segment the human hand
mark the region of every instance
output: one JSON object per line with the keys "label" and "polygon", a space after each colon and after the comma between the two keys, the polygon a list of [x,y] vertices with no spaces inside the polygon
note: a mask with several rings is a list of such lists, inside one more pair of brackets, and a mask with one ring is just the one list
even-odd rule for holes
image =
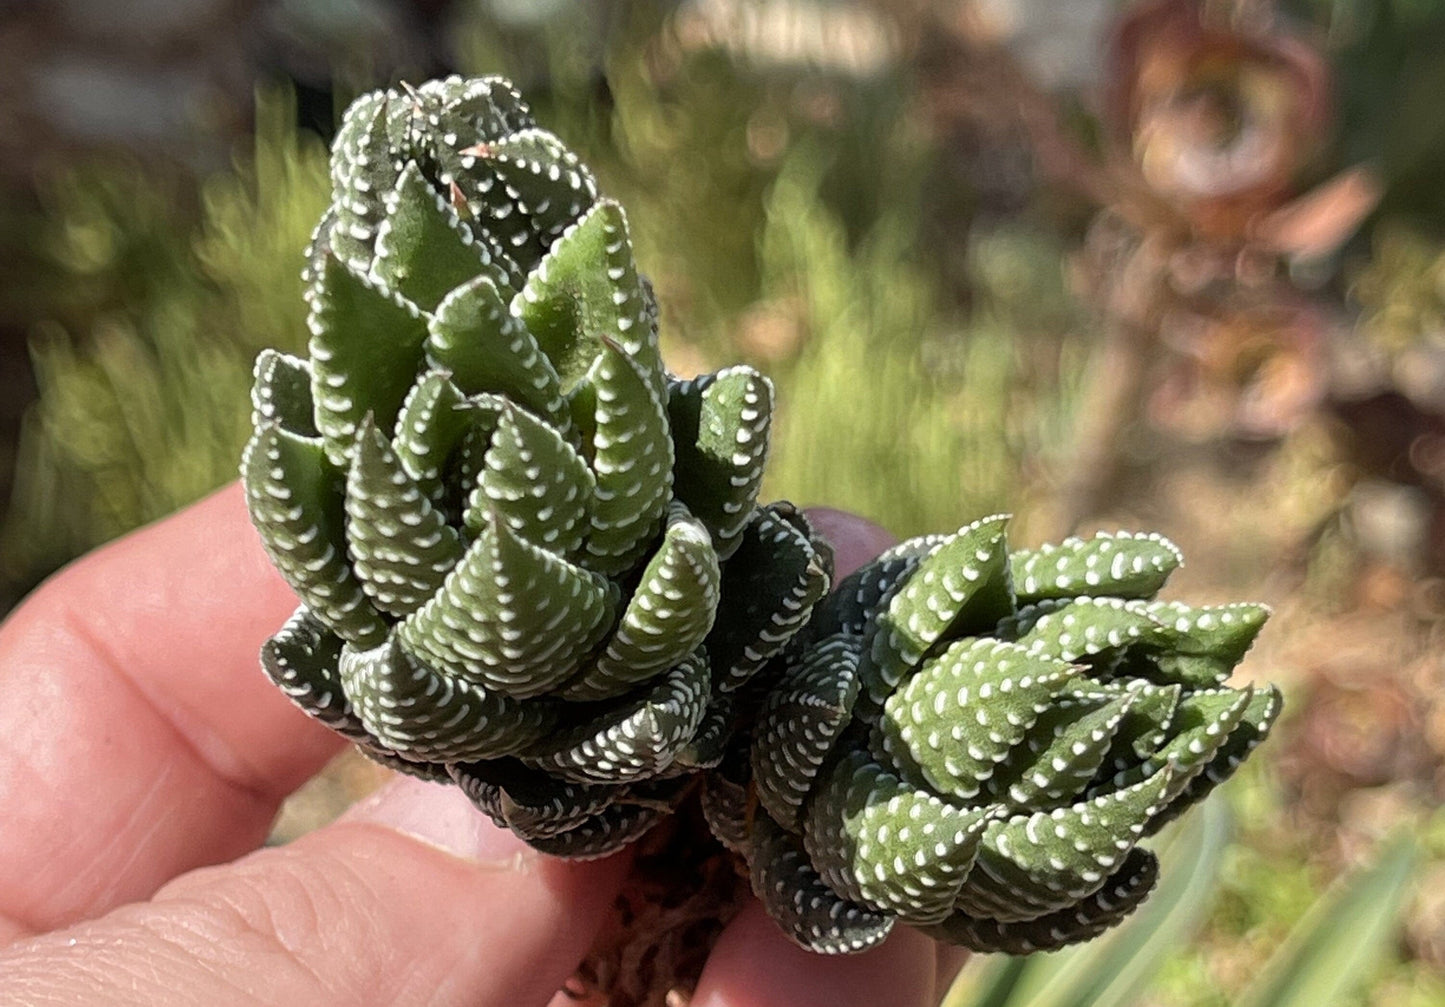
{"label": "human hand", "polygon": [[[344,742],[292,707],[258,670],[258,649],[296,605],[250,530],[239,491],[234,487],[80,560],[41,587],[0,630],[0,1005],[412,1005],[547,1005],[583,956],[627,873],[627,855],[578,864],[539,855],[487,820],[455,789],[399,777],[334,823],[282,847],[260,849],[280,802],[334,756]],[[692,1007],[934,1006],[963,959],[903,927],[879,947],[854,957],[824,958],[797,949],[754,903],[723,932],[701,979]],[[881,529],[837,511],[812,513],[836,547],[840,575],[867,560],[890,541]]]}

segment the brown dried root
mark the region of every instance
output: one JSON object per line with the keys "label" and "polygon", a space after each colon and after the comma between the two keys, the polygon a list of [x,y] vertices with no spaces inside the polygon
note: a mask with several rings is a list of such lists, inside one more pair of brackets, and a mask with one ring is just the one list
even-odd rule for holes
{"label": "brown dried root", "polygon": [[563,991],[582,1007],[687,1007],[705,963],[724,926],[741,910],[751,892],[742,862],[718,844],[708,832],[694,798],[637,844],[633,868],[590,952]]}

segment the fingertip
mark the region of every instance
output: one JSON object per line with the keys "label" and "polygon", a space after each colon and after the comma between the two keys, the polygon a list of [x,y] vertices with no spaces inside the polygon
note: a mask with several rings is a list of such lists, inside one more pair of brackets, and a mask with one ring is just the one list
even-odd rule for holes
{"label": "fingertip", "polygon": [[898,1007],[934,1007],[937,978],[937,957],[934,942],[913,930],[899,927],[882,945],[855,955],[825,956],[811,953],[793,944],[767,915],[760,904],[752,903],[724,930],[701,977],[690,1007],[873,1007],[882,1003]]}
{"label": "fingertip", "polygon": [[825,507],[807,508],[807,515],[814,528],[833,545],[835,564],[835,581],[841,579],[874,558],[880,553],[898,541],[896,536],[885,528],[863,517],[841,510]]}

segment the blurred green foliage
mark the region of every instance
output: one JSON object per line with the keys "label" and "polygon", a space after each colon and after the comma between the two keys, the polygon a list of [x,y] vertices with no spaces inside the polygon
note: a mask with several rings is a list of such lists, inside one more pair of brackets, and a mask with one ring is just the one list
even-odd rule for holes
{"label": "blurred green foliage", "polygon": [[[318,138],[296,132],[289,94],[271,93],[258,100],[255,150],[237,159],[235,170],[204,181],[193,219],[168,186],[126,163],[80,167],[47,180],[44,196],[51,209],[38,238],[51,267],[55,315],[34,329],[32,356],[40,396],[22,429],[13,499],[0,539],[0,571],[13,587],[24,586],[73,556],[193,500],[235,476],[236,459],[248,433],[250,368],[256,352],[267,345],[297,349],[306,342],[300,273],[303,247],[327,199],[326,155]],[[58,318],[80,318],[85,328],[77,332]]]}

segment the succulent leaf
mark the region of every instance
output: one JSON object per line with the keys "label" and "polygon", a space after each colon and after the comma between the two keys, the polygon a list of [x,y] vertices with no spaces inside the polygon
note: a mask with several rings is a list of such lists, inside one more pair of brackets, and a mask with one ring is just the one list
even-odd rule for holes
{"label": "succulent leaf", "polygon": [[463,195],[473,205],[486,207],[485,224],[512,257],[528,269],[546,253],[555,239],[597,201],[597,188],[590,172],[556,136],[544,130],[530,127],[489,142],[483,142],[457,152],[453,176]]}
{"label": "succulent leaf", "polygon": [[871,614],[883,607],[919,562],[918,556],[892,556],[864,565],[841,580],[835,588],[827,606],[820,607],[811,625],[815,633],[824,638],[840,632],[863,636],[867,628]]}
{"label": "succulent leaf", "polygon": [[860,689],[857,668],[862,649],[861,637],[841,634],[812,645],[803,661],[790,669],[767,693],[753,730],[755,742],[752,751],[753,775],[758,799],[774,820],[796,832],[804,806],[815,780],[835,741],[849,724],[851,711]]}
{"label": "succulent leaf", "polygon": [[625,214],[615,202],[603,199],[559,237],[528,279],[512,308],[532,332],[560,375],[563,393],[568,393],[588,375],[603,347],[603,336],[611,338],[649,375],[654,395],[660,402],[665,391],[651,315],[632,257]]}
{"label": "succulent leaf", "polygon": [[1010,558],[1013,583],[1020,606],[1047,599],[1072,598],[1087,594],[1131,598],[1152,598],[1183,561],[1182,554],[1172,542],[1156,533],[1136,535],[1126,532],[1101,533],[1090,539],[1069,538],[1056,545],[1047,544],[1036,550],[1018,550]]}
{"label": "succulent leaf", "polygon": [[530,839],[529,844],[544,854],[579,860],[597,859],[620,850],[645,834],[670,813],[670,806],[666,798],[638,800],[634,795],[623,795],[618,801],[586,819],[571,829],[554,835]]}
{"label": "succulent leaf", "polygon": [[700,649],[634,697],[629,696],[588,714],[583,724],[561,731],[531,747],[523,756],[523,762],[568,780],[586,783],[624,783],[659,776],[695,735],[707,706],[710,677],[705,655]]}
{"label": "succulent leaf", "polygon": [[891,931],[895,918],[841,897],[822,880],[795,836],[780,827],[765,815],[761,815],[753,828],[750,856],[752,888],[773,918],[793,940],[809,950],[823,954],[856,953],[880,943]]}
{"label": "succulent leaf", "polygon": [[514,760],[501,760],[448,764],[450,776],[464,793],[500,827],[508,829],[528,840],[551,837],[578,827],[614,803],[624,792],[621,788],[574,783],[531,770]]}
{"label": "succulent leaf", "polygon": [[594,664],[561,690],[562,697],[574,700],[603,699],[618,695],[680,663],[701,645],[714,625],[720,593],[720,569],[706,529],[679,504],[674,504],[662,542],[649,562],[614,631]]}
{"label": "succulent leaf", "polygon": [[1026,955],[1092,939],[1123,920],[1147,898],[1157,881],[1158,861],[1154,854],[1136,847],[1131,850],[1120,867],[1100,889],[1078,903],[1052,913],[1024,921],[1003,921],[993,918],[975,918],[960,910],[939,924],[922,928],[925,933],[939,940],[969,948],[978,952]]}
{"label": "succulent leaf", "polygon": [[873,700],[878,703],[896,686],[906,670],[922,658],[935,644],[989,628],[1014,610],[1009,574],[1009,559],[1004,534],[1008,516],[998,515],[976,521],[934,548],[920,560],[916,569],[890,598],[886,609],[879,613],[873,625],[867,658],[863,667],[863,680]]}
{"label": "succulent leaf", "polygon": [[1079,597],[1040,602],[1021,608],[1017,614],[1002,621],[999,627],[1000,635],[1015,642],[1032,654],[1068,662],[1078,662],[1101,655],[1116,656],[1129,647],[1164,643],[1168,631],[1143,608],[1115,597]]}
{"label": "succulent leaf", "polygon": [[769,446],[769,435],[773,403],[772,382],[748,366],[735,366],[685,382],[675,382],[669,385],[668,412],[677,447],[675,467],[679,496],[709,528],[720,558],[727,559],[737,546],[760,488]]}
{"label": "succulent leaf", "polygon": [[864,753],[854,753],[834,765],[813,796],[803,823],[803,844],[824,883],[844,897],[914,924],[935,923],[949,915],[973,866],[987,828],[1001,810],[995,805],[963,808],[904,782]]}
{"label": "succulent leaf", "polygon": [[[751,800],[745,777],[741,782],[729,774],[729,759],[726,754],[716,770],[705,775],[699,803],[705,822],[713,836],[724,846],[735,853],[745,854],[749,847],[752,815],[750,805]],[[746,768],[746,755],[741,763]]]}
{"label": "succulent leaf", "polygon": [[252,427],[257,428],[271,421],[295,435],[311,438],[318,436],[314,421],[311,387],[312,376],[309,364],[305,361],[267,348],[259,354],[254,366],[252,393]]}
{"label": "succulent leaf", "polygon": [[1199,802],[1234,773],[1252,751],[1267,738],[1283,706],[1282,697],[1277,687],[1271,685],[1254,690],[1238,724],[1199,772],[1190,779],[1173,801],[1153,817],[1146,828],[1146,834],[1152,834]]}
{"label": "succulent leaf", "polygon": [[385,194],[393,190],[405,163],[397,147],[406,137],[408,112],[403,103],[385,92],[375,92],[358,99],[348,111],[334,141],[331,168],[334,191],[340,195],[332,203],[335,225],[330,237],[330,245],[351,271],[363,276],[369,271],[378,230],[385,213],[384,201],[369,194]]}
{"label": "succulent leaf", "polygon": [[241,471],[249,511],[266,551],[287,582],[320,622],[348,641],[368,645],[381,641],[386,627],[346,560],[346,538],[343,497],[339,478],[327,461],[321,441],[292,434],[271,422],[258,428],[243,453]]}
{"label": "succulent leaf", "polygon": [[432,310],[452,289],[473,278],[490,265],[487,255],[444,198],[433,190],[414,161],[403,169],[393,189],[384,195],[384,216],[376,232],[375,251],[368,278],[375,286],[395,292],[425,310]]}
{"label": "succulent leaf", "polygon": [[438,762],[468,761],[501,757],[522,748],[551,728],[558,714],[549,701],[521,702],[467,680],[436,670],[404,651],[394,636],[368,651],[344,647],[339,660],[339,676],[348,697],[368,732],[390,751],[411,759]]}
{"label": "succulent leaf", "polygon": [[1175,797],[1194,776],[1206,767],[1242,721],[1252,699],[1252,689],[1241,690],[1221,689],[1195,691],[1181,697],[1169,726],[1170,736],[1165,744],[1139,765],[1115,774],[1111,784],[1116,787],[1125,786],[1152,775],[1165,765],[1174,766],[1173,779],[1168,797]]}
{"label": "succulent leaf", "polygon": [[482,274],[449,292],[430,319],[425,353],[434,364],[449,371],[456,384],[465,394],[492,393],[505,396],[524,406],[568,435],[572,426],[555,367],[542,352],[523,321],[511,313],[492,278]]}
{"label": "succulent leaf", "polygon": [[1172,766],[1167,766],[1143,781],[1063,808],[1017,815],[991,823],[984,836],[976,868],[963,887],[956,905],[965,912],[1006,922],[1028,920],[1069,907],[1098,891],[1143,833],[1144,825],[1166,802],[1174,774]]}
{"label": "succulent leaf", "polygon": [[407,472],[388,441],[367,416],[362,422],[345,488],[346,530],[351,566],[372,603],[384,613],[402,618],[414,611],[437,590],[465,551],[459,534]]}
{"label": "succulent leaf", "polygon": [[579,403],[590,415],[587,422],[596,488],[591,514],[592,524],[586,547],[586,563],[602,573],[617,573],[634,565],[661,524],[672,488],[673,451],[664,403],[644,366],[618,343],[604,336],[597,357],[573,399],[574,417]]}
{"label": "succulent leaf", "polygon": [[701,722],[691,740],[679,750],[672,767],[675,772],[712,769],[718,766],[726,755],[734,723],[734,695],[714,691],[710,697]]}
{"label": "succulent leaf", "polygon": [[755,510],[736,550],[723,571],[721,599],[716,631],[708,637],[707,646],[717,688],[728,692],[740,687],[768,661],[778,654],[807,622],[815,604],[827,592],[831,577],[809,538],[791,520],[791,510],[775,504]]}
{"label": "succulent leaf", "polygon": [[504,522],[490,521],[430,599],[396,628],[403,648],[443,670],[520,699],[544,694],[564,682],[611,625],[618,596],[616,585],[518,537]]}
{"label": "succulent leaf", "polygon": [[1111,751],[1114,740],[1139,694],[1127,691],[1119,696],[1078,699],[1060,697],[1040,715],[1022,743],[1009,752],[986,783],[989,795],[1016,808],[1053,806],[1086,790]]}
{"label": "succulent leaf", "polygon": [[449,495],[444,479],[448,463],[467,433],[477,426],[481,426],[488,440],[501,408],[492,409],[478,401],[467,399],[444,371],[428,370],[419,378],[404,402],[397,419],[391,447],[406,472],[434,505],[445,508]]}
{"label": "succulent leaf", "polygon": [[284,626],[263,645],[261,652],[262,667],[270,679],[302,710],[329,728],[355,741],[368,740],[369,736],[355,714],[341,686],[337,669],[343,641],[324,626],[303,605],[298,607]]}
{"label": "succulent leaf", "polygon": [[506,404],[484,457],[483,469],[472,491],[462,519],[467,529],[481,529],[492,515],[520,537],[561,557],[576,559],[588,530],[589,509],[595,489],[595,479],[585,461],[555,427],[548,425],[522,409]]}
{"label": "succulent leaf", "polygon": [[1164,652],[1151,656],[1158,677],[1165,681],[1177,681],[1189,686],[1206,688],[1223,682],[1248,651],[1269,616],[1269,608],[1255,604],[1238,604],[1209,607],[1193,607],[1175,602],[1156,602],[1144,608],[1148,615],[1166,628],[1170,643]]}
{"label": "succulent leaf", "polygon": [[1073,671],[1063,662],[1035,656],[1016,645],[985,638],[957,641],[932,660],[887,699],[877,733],[881,754],[909,780],[962,800],[977,797],[998,766],[1022,742],[1040,715],[1049,710]]}
{"label": "succulent leaf", "polygon": [[329,460],[344,468],[362,418],[369,413],[378,425],[389,428],[394,422],[412,386],[423,358],[422,345],[428,330],[419,310],[347,269],[335,255],[324,254],[311,295],[311,310],[308,318],[316,425],[321,433]]}

